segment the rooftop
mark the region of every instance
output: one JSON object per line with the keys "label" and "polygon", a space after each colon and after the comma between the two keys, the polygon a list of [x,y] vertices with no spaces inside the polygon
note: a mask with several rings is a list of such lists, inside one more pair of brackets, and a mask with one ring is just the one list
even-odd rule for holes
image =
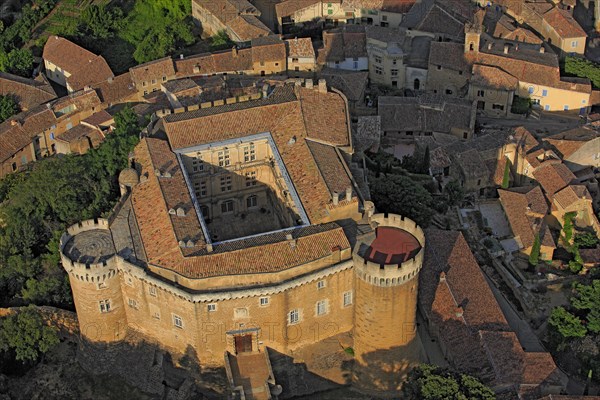
{"label": "rooftop", "polygon": [[421,247],[417,239],[413,235],[406,231],[401,229],[390,227],[378,227],[375,232],[375,238],[366,250],[363,257],[368,261],[380,264],[399,264],[412,258],[420,251]]}
{"label": "rooftop", "polygon": [[70,238],[63,248],[63,253],[73,261],[88,264],[92,264],[99,263],[112,257],[116,252],[110,231],[103,229],[95,229],[78,233]]}

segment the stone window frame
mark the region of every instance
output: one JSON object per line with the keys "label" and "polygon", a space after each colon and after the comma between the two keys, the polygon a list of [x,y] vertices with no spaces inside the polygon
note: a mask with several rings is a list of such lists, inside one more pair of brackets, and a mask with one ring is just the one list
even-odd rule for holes
{"label": "stone window frame", "polygon": [[108,288],[108,287],[105,282],[100,282],[98,283],[97,284],[97,290],[103,290]]}
{"label": "stone window frame", "polygon": [[217,310],[217,304],[215,303],[210,303],[208,304],[207,305],[207,312],[216,312]]}
{"label": "stone window frame", "polygon": [[319,317],[322,316],[327,315],[329,312],[329,303],[328,299],[324,299],[317,301],[315,304],[315,316]]}
{"label": "stone window frame", "polygon": [[266,307],[270,305],[270,297],[268,296],[264,296],[259,298],[259,306],[262,307]]}
{"label": "stone window frame", "polygon": [[182,329],[184,328],[183,318],[180,316],[176,314],[172,314],[172,318],[173,326],[177,328]]}
{"label": "stone window frame", "polygon": [[112,311],[111,306],[111,300],[109,299],[99,300],[99,309],[101,313],[108,313]]}
{"label": "stone window frame", "polygon": [[317,289],[319,290],[323,289],[327,287],[327,284],[325,280],[323,279],[318,281],[317,282]]}
{"label": "stone window frame", "polygon": [[137,300],[132,298],[128,298],[128,306],[132,308],[137,310],[139,308]]}
{"label": "stone window frame", "polygon": [[155,297],[157,297],[157,290],[155,286],[149,286],[148,291],[150,296]]}
{"label": "stone window frame", "polygon": [[289,311],[287,317],[288,321],[288,325],[293,325],[297,324],[301,322],[301,310],[297,308],[296,308]]}
{"label": "stone window frame", "polygon": [[352,305],[353,303],[353,291],[347,291],[342,294],[342,303],[343,307],[348,307]]}

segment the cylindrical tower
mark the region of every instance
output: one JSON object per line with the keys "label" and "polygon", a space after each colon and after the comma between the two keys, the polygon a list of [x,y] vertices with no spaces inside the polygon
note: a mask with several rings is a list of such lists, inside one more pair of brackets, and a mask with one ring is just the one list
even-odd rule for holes
{"label": "cylindrical tower", "polygon": [[62,235],[60,244],[62,264],[68,273],[81,332],[86,339],[96,342],[111,342],[123,339],[125,335],[126,317],[117,265],[118,259],[107,220],[88,220],[72,226]]}
{"label": "cylindrical tower", "polygon": [[422,266],[425,238],[422,229],[412,220],[397,215],[374,214],[369,221],[375,225],[375,232],[358,240],[353,253],[354,269],[354,286],[356,296],[354,326],[354,344],[355,362],[353,374],[353,385],[361,391],[380,397],[397,397],[408,371],[421,360],[421,346],[416,335],[416,315],[419,272]]}

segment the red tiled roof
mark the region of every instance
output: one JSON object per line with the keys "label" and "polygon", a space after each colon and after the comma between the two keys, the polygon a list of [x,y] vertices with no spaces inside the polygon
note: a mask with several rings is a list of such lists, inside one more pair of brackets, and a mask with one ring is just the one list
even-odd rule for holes
{"label": "red tiled roof", "polygon": [[516,90],[518,86],[518,79],[496,67],[477,64],[473,66],[472,73],[471,84],[505,90]]}
{"label": "red tiled roof", "polygon": [[243,42],[249,41],[255,38],[268,35],[272,33],[270,29],[265,25],[254,15],[240,15],[228,22],[227,27]]}
{"label": "red tiled roof", "polygon": [[288,57],[299,58],[315,58],[315,53],[311,38],[297,38],[285,40],[288,52]]}
{"label": "red tiled roof", "polygon": [[32,143],[33,138],[40,134],[46,129],[56,123],[56,119],[52,110],[44,106],[39,106],[34,109],[14,116],[0,124],[0,161],[6,161],[19,151]]}
{"label": "red tiled roof", "polygon": [[70,73],[66,80],[72,91],[76,91],[105,80],[114,75],[104,58],[93,53],[64,38],[56,36],[50,36],[45,44],[42,57],[53,64]]}
{"label": "red tiled roof", "polygon": [[582,199],[590,200],[591,202],[592,197],[585,185],[570,185],[555,194],[553,200],[559,204],[564,210],[570,206],[574,203]]}
{"label": "red tiled roof", "polygon": [[572,173],[566,165],[562,163],[550,162],[546,161],[533,171],[533,175],[543,189],[547,197],[550,199],[554,196],[554,194],[568,185],[576,179],[575,175]]}
{"label": "red tiled roof", "polygon": [[50,84],[2,72],[0,72],[0,95],[5,96],[13,96],[18,103],[20,108],[25,111],[39,105],[47,102],[56,98],[56,94]]}
{"label": "red tiled roof", "polygon": [[131,73],[127,72],[108,80],[98,83],[94,86],[96,89],[103,102],[109,104],[115,104],[125,102],[133,96],[138,94],[130,74]]}
{"label": "red tiled roof", "polygon": [[171,57],[164,57],[164,58],[152,61],[130,68],[131,77],[136,86],[141,88],[144,81],[149,84],[154,78],[158,83],[162,81],[163,77],[169,78],[175,76],[175,68],[173,60]]}
{"label": "red tiled roof", "polygon": [[583,38],[587,37],[587,34],[569,12],[558,7],[555,7],[544,14],[543,18],[557,33],[562,38]]}

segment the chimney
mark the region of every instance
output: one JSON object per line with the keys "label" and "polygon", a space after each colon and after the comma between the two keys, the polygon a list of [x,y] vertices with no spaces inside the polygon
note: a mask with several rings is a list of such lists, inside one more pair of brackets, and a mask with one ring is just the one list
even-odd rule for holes
{"label": "chimney", "polygon": [[490,50],[491,50],[493,46],[493,44],[491,41],[489,44],[488,42],[487,49]]}
{"label": "chimney", "polygon": [[519,46],[518,42],[515,47],[515,51],[518,51],[519,47]]}
{"label": "chimney", "polygon": [[541,46],[540,47],[539,52],[543,54],[544,52],[545,54],[545,49],[543,45]]}
{"label": "chimney", "polygon": [[337,206],[339,203],[339,194],[337,192],[333,192],[333,193],[332,197],[333,205]]}
{"label": "chimney", "polygon": [[265,98],[268,96],[269,89],[269,85],[270,84],[266,83],[262,86],[262,97]]}
{"label": "chimney", "polygon": [[346,188],[346,201],[350,202],[352,198],[352,187],[350,186]]}
{"label": "chimney", "polygon": [[313,80],[311,79],[313,78],[307,78],[305,81],[305,87],[309,89],[312,89],[314,84]]}
{"label": "chimney", "polygon": [[108,83],[112,83],[113,81],[113,77],[112,76],[108,78]]}
{"label": "chimney", "polygon": [[182,54],[181,53],[179,57],[181,61],[182,60],[184,59],[184,55]]}
{"label": "chimney", "polygon": [[327,83],[325,79],[319,79],[318,84],[318,91],[321,93],[327,93]]}
{"label": "chimney", "polygon": [[504,44],[504,48],[503,50],[504,54],[508,54],[509,50],[509,46],[508,44]]}
{"label": "chimney", "polygon": [[286,234],[286,239],[288,242],[291,248],[295,248],[297,243],[297,240],[293,238],[292,234]]}
{"label": "chimney", "polygon": [[237,57],[238,53],[237,47],[235,46],[233,46],[232,49],[232,55],[235,57]]}
{"label": "chimney", "polygon": [[10,121],[11,126],[15,126],[20,125],[19,121],[15,119],[14,119]]}

